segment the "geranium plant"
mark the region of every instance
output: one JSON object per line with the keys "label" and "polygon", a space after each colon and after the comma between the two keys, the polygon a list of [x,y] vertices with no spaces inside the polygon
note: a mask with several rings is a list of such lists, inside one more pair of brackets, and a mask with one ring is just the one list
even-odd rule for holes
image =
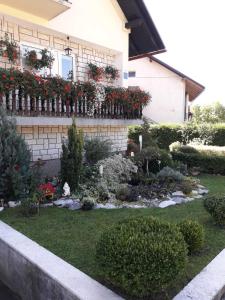
{"label": "geranium plant", "polygon": [[42,49],[41,51],[40,49],[39,55],[42,57],[38,58],[38,53],[36,50],[26,51],[25,56],[26,64],[32,68],[36,70],[40,70],[43,68],[51,68],[54,61],[55,60],[51,52],[46,49]]}
{"label": "geranium plant", "polygon": [[98,82],[99,81],[102,79],[103,79],[104,71],[104,69],[100,67],[97,66],[97,65],[90,63],[88,65],[89,69],[88,74],[90,79],[92,79]]}
{"label": "geranium plant", "polygon": [[107,79],[110,79],[115,80],[119,78],[119,70],[111,66],[106,66],[104,70],[105,75]]}
{"label": "geranium plant", "polygon": [[9,62],[13,63],[17,62],[16,61],[19,57],[18,45],[17,44],[15,41],[10,41],[9,38],[8,34],[5,34],[5,38],[0,40],[0,55],[3,57],[8,58]]}

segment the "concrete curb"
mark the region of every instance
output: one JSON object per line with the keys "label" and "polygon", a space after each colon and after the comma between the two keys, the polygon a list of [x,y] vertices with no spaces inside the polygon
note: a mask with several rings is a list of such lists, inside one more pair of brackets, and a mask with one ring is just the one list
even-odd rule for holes
{"label": "concrete curb", "polygon": [[123,300],[122,298],[96,281],[44,248],[39,245],[0,220],[0,278],[11,290],[17,294],[24,300],[106,300]]}
{"label": "concrete curb", "polygon": [[188,284],[173,300],[221,300],[221,298],[225,292],[225,249],[224,249]]}

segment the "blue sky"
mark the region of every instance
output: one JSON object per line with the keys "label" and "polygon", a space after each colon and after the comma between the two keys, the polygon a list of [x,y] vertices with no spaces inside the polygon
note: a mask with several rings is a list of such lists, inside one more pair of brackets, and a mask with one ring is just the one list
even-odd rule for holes
{"label": "blue sky", "polygon": [[205,86],[206,88],[205,92],[196,100],[196,104],[206,104],[219,101],[225,104],[225,90],[224,92],[225,82],[225,19],[224,15],[225,11],[225,0],[144,0],[147,6],[158,30],[167,48],[167,53],[158,55],[157,57]]}

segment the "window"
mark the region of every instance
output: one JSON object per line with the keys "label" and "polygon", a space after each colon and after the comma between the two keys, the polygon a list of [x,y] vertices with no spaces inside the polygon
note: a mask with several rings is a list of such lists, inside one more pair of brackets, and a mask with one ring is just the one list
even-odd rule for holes
{"label": "window", "polygon": [[129,71],[128,75],[130,79],[130,77],[133,78],[131,77],[136,77],[136,71]]}
{"label": "window", "polygon": [[[36,50],[38,59],[41,58],[41,53],[39,58],[39,55],[40,51],[45,48],[39,48],[34,46],[26,45],[22,45],[21,48],[22,57],[21,62],[23,68],[25,69],[29,69],[29,66],[26,65],[25,54],[28,51]],[[51,70],[48,68],[44,68],[40,70],[38,70],[38,72],[39,74],[47,76],[51,74]]]}
{"label": "window", "polygon": [[61,55],[60,58],[60,76],[62,76],[62,78],[68,80],[72,80],[74,78],[73,69],[73,57],[71,56]]}
{"label": "window", "polygon": [[[63,79],[68,80],[75,79],[75,55],[68,56],[64,54],[64,52],[57,50],[51,50],[47,49],[52,52],[51,53],[55,59],[54,61],[51,69],[45,68],[38,70],[38,74],[46,76],[50,75],[54,76],[58,75],[62,77]],[[26,51],[28,51],[35,50],[38,55],[40,51],[46,47],[38,46],[34,45],[30,43],[26,43],[21,45],[21,51],[22,55],[21,64],[24,69],[28,69],[29,71],[29,67],[26,64],[25,59],[25,55]]]}

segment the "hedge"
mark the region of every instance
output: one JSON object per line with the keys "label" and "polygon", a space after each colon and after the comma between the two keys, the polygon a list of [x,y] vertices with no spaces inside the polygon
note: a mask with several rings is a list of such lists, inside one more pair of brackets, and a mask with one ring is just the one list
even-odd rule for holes
{"label": "hedge", "polygon": [[192,153],[172,152],[172,156],[174,160],[183,162],[183,163],[187,164],[188,167],[200,167],[201,171],[205,173],[214,174],[218,174],[225,175],[225,156],[221,156],[213,155],[212,156],[206,155],[199,153],[200,154]]}
{"label": "hedge", "polygon": [[[152,137],[156,140],[159,147],[164,149],[168,149],[170,144],[174,142],[178,141],[184,144],[190,142],[193,138],[198,138],[203,141],[209,145],[221,146],[225,146],[225,123],[217,124],[201,124],[198,126],[189,123],[184,125],[174,124],[170,124],[152,125],[150,128],[150,132],[152,133]],[[129,129],[129,138],[134,140],[138,144],[138,135],[141,134],[141,126],[134,126]]]}

